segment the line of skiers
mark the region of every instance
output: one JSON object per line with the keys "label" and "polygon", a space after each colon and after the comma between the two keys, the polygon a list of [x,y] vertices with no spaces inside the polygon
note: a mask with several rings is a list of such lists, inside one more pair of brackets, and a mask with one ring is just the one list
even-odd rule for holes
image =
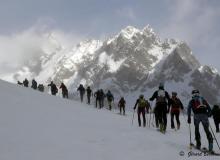
{"label": "line of skiers", "polygon": [[[209,130],[209,123],[208,119],[212,114],[215,124],[217,133],[219,132],[220,116],[220,109],[218,105],[214,105],[213,109],[211,109],[208,103],[204,98],[200,96],[199,90],[192,90],[192,98],[189,102],[187,110],[188,118],[188,123],[191,124],[191,109],[194,114],[195,135],[196,143],[196,147],[199,148],[201,147],[201,144],[199,128],[200,121],[204,128],[207,138],[209,142],[209,151],[213,151],[213,138],[211,133]],[[181,101],[178,97],[176,92],[172,92],[171,98],[168,93],[164,88],[164,85],[161,83],[159,86],[158,90],[155,91],[149,100],[152,101],[157,100],[153,111],[155,118],[156,127],[163,133],[165,133],[167,128],[167,114],[170,113],[171,117],[171,129],[180,129],[180,122],[179,115],[184,109],[183,105]],[[136,110],[137,107],[138,123],[139,127],[142,125],[141,120],[141,116],[143,120],[143,126],[146,127],[146,119],[145,114],[151,112],[152,110],[150,103],[144,97],[144,95],[140,95],[135,104],[133,109]],[[112,102],[114,101],[114,97],[110,90],[105,94],[101,88],[94,93],[95,101],[95,105],[97,109],[99,104],[99,108],[103,108],[105,96],[107,98],[109,109],[110,111],[112,108]],[[86,90],[81,84],[78,89],[79,93],[80,91],[81,103],[83,100],[83,96],[87,91],[88,103],[90,105],[90,99],[93,92],[89,86]],[[118,102],[118,106],[120,110],[120,114],[125,114],[125,106],[126,102],[123,96]],[[175,117],[177,126],[175,128],[174,121]]]}
{"label": "line of skiers", "polygon": [[[91,102],[91,97],[94,96],[95,98],[95,107],[97,108],[99,104],[99,107],[100,109],[104,107],[104,101],[105,97],[107,98],[108,106],[109,106],[109,110],[113,109],[112,108],[112,102],[114,101],[114,97],[110,90],[108,90],[106,94],[104,93],[102,89],[97,90],[93,95],[93,92],[90,87],[89,85],[86,90],[82,84],[80,84],[77,90],[78,92],[79,90],[80,98],[81,102],[83,102],[83,100],[85,92],[87,93],[87,98],[88,102],[86,103],[90,104]],[[122,103],[123,102],[119,103],[122,104]],[[121,106],[120,104],[119,106]]]}
{"label": "line of skiers", "polygon": [[[33,90],[37,90],[37,89],[42,92],[44,92],[45,87],[43,86],[45,85],[41,84],[38,85],[36,80],[34,79],[33,78],[31,88],[35,89]],[[54,84],[52,80],[50,84],[48,84],[48,87],[50,87],[50,90],[52,95],[56,95],[58,93],[58,89],[55,83]],[[65,86],[63,82],[62,82],[59,88],[62,90],[62,94],[63,98],[67,98],[68,100],[68,90],[66,86]],[[23,83],[19,81],[17,81],[18,86],[19,85],[24,85],[22,86],[27,87],[29,86],[29,82],[26,77],[24,81],[23,82]]]}
{"label": "line of skiers", "polygon": [[[199,124],[202,123],[205,132],[209,143],[208,147],[210,152],[214,151],[213,150],[213,138],[214,134],[213,132],[213,137],[209,129],[210,125],[209,124],[209,117],[213,116],[216,128],[216,132],[219,133],[220,117],[220,109],[218,105],[214,105],[213,110],[208,103],[200,94],[199,90],[193,90],[192,93],[192,97],[190,101],[189,102],[187,110],[188,120],[187,119],[188,124],[191,124],[191,110],[193,111],[194,115],[195,137],[196,142],[196,146],[199,150],[201,147],[201,138],[199,130]],[[154,92],[152,96],[149,100],[151,101],[156,100],[156,104],[154,108],[155,119],[156,127],[163,133],[167,132],[166,131],[167,125],[167,115],[170,111],[171,115],[171,128],[173,129],[175,128],[174,121],[174,116],[177,122],[177,129],[180,129],[180,121],[179,119],[180,111],[184,109],[181,100],[177,97],[177,93],[172,91],[172,95],[171,99],[168,93],[168,92],[164,90],[164,88],[163,84],[160,84],[158,90]],[[138,106],[137,112],[138,116],[138,123],[140,127],[141,125],[141,114],[143,118],[143,124],[144,128],[146,125],[146,121],[145,114],[148,109],[152,109],[148,101],[144,99],[144,95],[140,95],[140,96],[137,100],[134,107],[134,111]],[[215,139],[217,143],[217,139]]]}
{"label": "line of skiers", "polygon": [[[144,95],[140,95],[136,102],[134,106],[134,112],[137,108],[138,121],[138,125],[141,126],[141,116],[143,120],[143,126],[146,127],[146,119],[145,114],[150,112],[154,113],[156,127],[163,133],[165,133],[167,128],[167,114],[170,113],[171,117],[171,129],[180,129],[180,120],[179,118],[180,112],[184,110],[183,105],[181,101],[178,97],[176,92],[172,92],[171,98],[168,93],[164,88],[164,85],[161,83],[158,88],[148,100],[152,101],[156,100],[155,106],[153,110],[149,102],[144,97]],[[191,110],[193,111],[194,115],[195,136],[196,142],[196,147],[199,149],[201,146],[201,139],[199,129],[199,124],[202,123],[204,129],[209,143],[209,150],[212,151],[213,147],[213,137],[209,129],[209,122],[208,117],[214,116],[213,117],[215,123],[216,131],[219,134],[220,116],[220,108],[218,105],[214,105],[213,110],[208,103],[200,94],[198,90],[192,90],[192,98],[189,102],[187,110],[188,119],[187,122],[191,125]],[[112,110],[112,104],[114,100],[114,97],[110,90],[108,90],[106,95],[102,89],[97,90],[94,94],[89,85],[85,90],[84,85],[80,84],[77,90],[80,94],[80,99],[82,103],[86,92],[87,96],[87,103],[91,105],[91,97],[95,96],[95,107],[100,109],[104,107],[104,100],[106,97],[109,109]],[[118,103],[118,106],[120,110],[120,114],[125,115],[125,108],[126,102],[124,98],[125,97],[121,97]],[[62,82],[59,88],[63,90],[62,91],[63,98],[68,98],[68,89]],[[33,78],[31,88],[36,89],[43,91],[44,90],[44,86],[40,83],[37,88],[37,83]],[[57,87],[52,81],[48,86],[50,87],[52,95],[56,95],[58,91]],[[27,87],[29,82],[26,78],[22,83],[18,81],[18,84]],[[175,127],[174,122],[174,118],[176,119],[177,127]],[[42,87],[43,89],[39,89]]]}

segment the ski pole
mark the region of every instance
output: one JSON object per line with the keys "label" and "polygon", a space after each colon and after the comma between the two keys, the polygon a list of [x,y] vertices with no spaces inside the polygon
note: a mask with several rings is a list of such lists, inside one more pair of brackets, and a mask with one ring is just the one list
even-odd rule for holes
{"label": "ski pole", "polygon": [[212,125],[209,125],[214,138],[216,142],[219,149],[220,151],[220,147],[215,135],[211,126]]}
{"label": "ski pole", "polygon": [[150,129],[151,119],[151,109],[149,108],[150,115],[149,122],[149,127]]}
{"label": "ski pole", "polygon": [[[192,138],[191,133],[191,124],[188,124],[190,137],[190,147],[189,145],[190,149],[192,149],[193,143],[192,144],[192,140],[191,136]],[[182,112],[183,116],[186,123],[187,125],[187,121],[183,111]]]}
{"label": "ski pole", "polygon": [[189,127],[190,137],[190,149],[191,149],[193,145],[191,135],[191,125],[189,123]]}
{"label": "ski pole", "polygon": [[135,110],[133,111],[132,124],[133,125],[134,118]]}
{"label": "ski pole", "polygon": [[146,124],[148,127],[148,114],[145,110],[146,120]]}

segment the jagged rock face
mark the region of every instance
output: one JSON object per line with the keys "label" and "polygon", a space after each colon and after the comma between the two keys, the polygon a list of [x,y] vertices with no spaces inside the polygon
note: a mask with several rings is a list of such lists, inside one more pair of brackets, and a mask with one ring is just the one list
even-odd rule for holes
{"label": "jagged rock face", "polygon": [[28,75],[42,82],[48,83],[50,80],[54,80],[57,84],[63,81],[69,85],[70,92],[75,92],[75,88],[81,83],[85,85],[89,85],[94,89],[102,88],[107,90],[110,89],[116,96],[127,95],[134,98],[129,100],[133,101],[139,94],[151,95],[153,90],[156,90],[159,83],[165,83],[165,88],[169,91],[177,91],[180,97],[186,101],[191,97],[190,93],[193,88],[199,89],[204,96],[213,104],[218,102],[219,98],[220,80],[220,76],[213,68],[206,66],[202,66],[193,55],[191,50],[187,44],[173,39],[167,39],[163,41],[154,33],[153,29],[148,26],[141,30],[128,26],[115,36],[104,41],[104,42],[93,40],[84,41],[72,48],[63,48],[61,44],[53,43],[54,48],[49,53],[42,50],[42,52],[46,52],[39,59],[35,59],[35,65],[33,66],[26,64],[21,70],[14,74],[15,80],[23,78]]}

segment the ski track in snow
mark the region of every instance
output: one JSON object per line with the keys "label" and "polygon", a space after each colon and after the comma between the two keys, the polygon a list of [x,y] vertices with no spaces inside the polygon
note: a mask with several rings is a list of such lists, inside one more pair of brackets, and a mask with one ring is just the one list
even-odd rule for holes
{"label": "ski track in snow", "polygon": [[[118,115],[118,110],[109,111],[105,109],[95,109],[94,105],[90,105],[70,100],[66,100],[33,90],[29,88],[20,87],[6,82],[0,81],[0,85],[1,89],[0,94],[1,101],[0,112],[0,160],[71,160],[75,159],[90,160],[142,160],[146,159],[155,160],[168,159],[172,160],[199,159],[219,159],[219,157],[194,157],[188,158],[187,154],[189,151],[188,147],[189,141],[188,126],[181,115],[181,130],[175,131],[170,129],[170,117],[168,117],[168,129],[166,135],[162,134],[152,127],[141,128],[137,126],[137,115],[135,114],[134,124],[131,126],[132,112],[128,112],[126,117]],[[207,147],[207,141],[201,126],[202,136],[202,144]],[[181,157],[179,154],[180,151],[185,151],[185,156]],[[194,139],[194,129],[192,125],[192,139]],[[216,139],[220,140],[220,134],[218,134]],[[217,147],[214,142],[214,148],[217,152]],[[210,121],[214,130],[213,120]]]}

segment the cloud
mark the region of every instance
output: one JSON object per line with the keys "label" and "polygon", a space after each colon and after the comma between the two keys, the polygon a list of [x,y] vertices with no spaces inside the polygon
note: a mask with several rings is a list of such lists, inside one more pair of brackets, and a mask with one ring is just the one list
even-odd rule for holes
{"label": "cloud", "polygon": [[[193,0],[167,0],[170,4],[170,10],[171,16],[167,19],[167,23],[161,30],[160,34],[164,37],[172,37],[180,39],[186,41],[190,46],[195,54],[202,62],[212,64],[212,58],[208,57],[218,56],[219,46],[216,44],[220,44],[219,34],[218,30],[220,25],[219,23],[220,11],[220,7],[210,2],[212,1],[204,0],[195,1]],[[206,56],[208,52],[209,56]]]}
{"label": "cloud", "polygon": [[122,8],[121,8],[117,10],[116,9],[116,14],[121,17],[124,18],[128,19],[133,21],[137,19],[137,18],[134,11],[131,7],[124,7]]}
{"label": "cloud", "polygon": [[82,35],[72,32],[66,33],[61,30],[57,29],[53,29],[45,25],[42,25],[38,22],[37,24],[26,30],[21,32],[14,33],[10,35],[0,35],[0,75],[8,74],[14,72],[18,69],[26,64],[31,63],[40,58],[44,54],[49,54],[56,51],[57,47],[67,48],[74,47],[78,43],[84,38]]}

